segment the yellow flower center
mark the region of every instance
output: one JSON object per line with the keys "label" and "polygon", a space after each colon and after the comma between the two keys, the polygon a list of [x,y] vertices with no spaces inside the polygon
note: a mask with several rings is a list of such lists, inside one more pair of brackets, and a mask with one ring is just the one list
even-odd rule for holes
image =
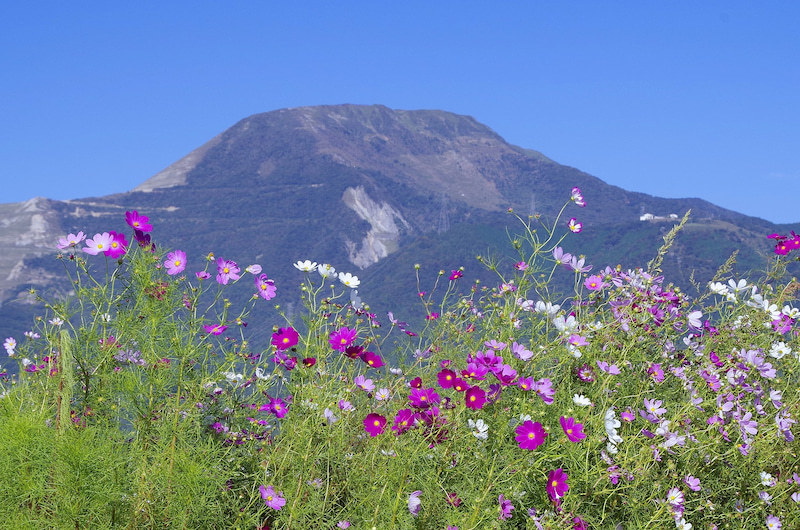
{"label": "yellow flower center", "polygon": [[228,274],[230,271],[231,270],[227,267],[224,267],[223,269],[223,273]]}
{"label": "yellow flower center", "polygon": [[181,265],[181,261],[179,260],[175,260],[174,265],[175,267],[179,267]]}

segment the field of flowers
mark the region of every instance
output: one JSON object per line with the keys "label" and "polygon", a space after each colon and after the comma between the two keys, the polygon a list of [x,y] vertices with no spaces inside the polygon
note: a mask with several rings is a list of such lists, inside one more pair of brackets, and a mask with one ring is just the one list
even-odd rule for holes
{"label": "field of flowers", "polygon": [[[248,320],[256,304],[280,302],[280,289],[258,265],[243,266],[212,254],[200,257],[158,247],[148,217],[127,211],[125,232],[67,235],[57,245],[73,293],[65,300],[45,301],[47,311],[24,337],[4,339],[4,349],[20,374],[0,373],[0,517],[8,528],[209,528],[275,529],[692,528],[800,528],[800,461],[794,433],[800,409],[797,281],[783,276],[800,245],[800,236],[772,234],[776,250],[769,269],[748,278],[731,278],[732,258],[693,297],[660,276],[660,264],[689,215],[665,237],[663,247],[645,269],[600,268],[562,247],[565,233],[581,233],[581,221],[567,213],[587,204],[576,187],[556,220],[515,217],[517,235],[510,242],[520,255],[514,264],[482,260],[498,276],[495,286],[469,281],[465,267],[431,273],[416,266],[422,324],[407,324],[392,314],[376,316],[358,294],[358,276],[307,259],[295,262],[305,310],[301,321],[259,322]],[[551,292],[555,274],[573,278],[574,292]],[[242,308],[229,301],[234,289],[249,289],[254,294]],[[273,327],[269,343],[250,340],[254,327]]]}

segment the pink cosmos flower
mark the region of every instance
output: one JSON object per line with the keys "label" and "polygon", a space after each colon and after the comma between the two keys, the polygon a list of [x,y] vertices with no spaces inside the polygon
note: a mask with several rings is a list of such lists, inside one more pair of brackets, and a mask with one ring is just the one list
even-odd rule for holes
{"label": "pink cosmos flower", "polygon": [[515,263],[514,268],[519,271],[524,271],[528,268],[528,264],[523,261],[522,261]]}
{"label": "pink cosmos flower", "polygon": [[583,431],[583,424],[577,423],[573,417],[567,418],[560,416],[560,422],[563,430],[570,442],[577,443],[586,438],[586,435]]}
{"label": "pink cosmos flower", "polygon": [[769,515],[766,519],[766,523],[767,529],[772,530],[779,530],[782,528],[782,524],[780,520],[777,516],[773,515]]}
{"label": "pink cosmos flower", "polygon": [[195,273],[196,277],[201,280],[205,280],[211,278],[211,276],[208,272],[204,271],[200,271]]}
{"label": "pink cosmos flower", "polygon": [[546,489],[547,492],[553,502],[559,502],[559,499],[562,498],[569,489],[567,482],[568,476],[560,467],[558,469],[550,471],[548,478]]}
{"label": "pink cosmos flower", "polygon": [[273,333],[271,343],[273,345],[279,350],[285,350],[297,345],[299,338],[299,333],[291,327],[286,328],[279,328],[277,332]]}
{"label": "pink cosmos flower", "polygon": [[421,490],[417,490],[410,494],[407,502],[409,511],[413,516],[417,516],[421,508],[421,503],[420,496],[423,492]]}
{"label": "pink cosmos flower", "polygon": [[149,222],[149,218],[146,216],[139,215],[135,209],[134,211],[126,211],[126,223],[133,228],[142,232],[149,232],[153,230],[152,226]]}
{"label": "pink cosmos flower", "polygon": [[453,281],[463,277],[463,272],[460,270],[452,270],[450,275],[449,278],[450,281]]}
{"label": "pink cosmos flower", "polygon": [[385,417],[381,415],[373,413],[369,413],[363,421],[364,426],[366,431],[370,436],[375,437],[383,432],[387,421]]}
{"label": "pink cosmos flower", "polygon": [[354,377],[353,381],[356,386],[367,392],[371,392],[376,388],[372,380],[372,379],[367,378],[363,375],[358,375]]}
{"label": "pink cosmos flower", "polygon": [[500,520],[504,520],[508,519],[512,517],[511,512],[516,508],[512,505],[510,500],[504,498],[504,495],[500,494],[498,499],[499,505],[499,509],[500,513],[499,518]]}
{"label": "pink cosmos flower", "polygon": [[255,277],[255,284],[257,288],[257,294],[266,300],[270,300],[276,296],[276,288],[273,280],[268,279],[267,274],[261,274]]}
{"label": "pink cosmos flower", "polygon": [[81,231],[76,235],[71,233],[64,237],[59,238],[57,248],[61,250],[79,245],[87,236]]}
{"label": "pink cosmos flower", "polygon": [[203,327],[206,332],[215,335],[219,335],[223,333],[227,328],[227,326],[220,324],[213,325],[204,325]]}
{"label": "pink cosmos flower", "polygon": [[601,277],[597,275],[591,275],[584,281],[584,285],[588,290],[593,291],[599,291],[603,289],[606,285]]}
{"label": "pink cosmos flower", "polygon": [[569,220],[568,225],[569,230],[573,232],[574,233],[580,233],[582,230],[582,223],[578,222],[577,219],[573,217]]}
{"label": "pink cosmos flower", "polygon": [[553,256],[555,261],[560,264],[565,265],[569,263],[573,256],[569,253],[565,253],[561,247],[556,247],[553,251]]}
{"label": "pink cosmos flower", "polygon": [[687,475],[683,481],[692,491],[700,491],[701,489],[700,480],[692,475]]}
{"label": "pink cosmos flower", "polygon": [[523,361],[527,361],[533,357],[533,352],[529,350],[523,345],[518,344],[517,342],[513,342],[511,349],[514,356]]}
{"label": "pink cosmos flower", "polygon": [[330,333],[329,338],[329,343],[334,350],[341,351],[345,351],[348,346],[354,341],[357,335],[357,330],[344,327]]}
{"label": "pink cosmos flower", "polygon": [[86,247],[82,248],[84,252],[91,255],[95,255],[106,252],[110,248],[113,238],[107,231],[101,234],[97,234],[91,239],[86,239]]}
{"label": "pink cosmos flower", "polygon": [[239,274],[240,270],[237,264],[234,261],[222,259],[221,257],[217,259],[217,265],[218,273],[216,278],[218,283],[225,285],[231,280],[235,281],[240,278]]}
{"label": "pink cosmos flower", "polygon": [[471,387],[466,391],[465,396],[465,401],[466,407],[474,410],[478,410],[482,408],[486,402],[486,395],[484,390],[476,385]]}
{"label": "pink cosmos flower", "polygon": [[167,269],[167,275],[175,275],[180,273],[186,268],[186,254],[181,250],[175,250],[175,251],[168,253],[164,264]]}
{"label": "pink cosmos flower", "polygon": [[516,427],[515,431],[517,435],[514,439],[518,442],[520,449],[530,450],[534,450],[540,446],[544,441],[547,435],[542,425],[538,422],[533,422],[527,419],[524,423]]}
{"label": "pink cosmos flower", "polygon": [[621,374],[620,369],[614,364],[610,365],[605,361],[597,361],[596,363],[599,369],[605,372],[613,375],[617,375]]}
{"label": "pink cosmos flower", "polygon": [[574,202],[581,207],[585,207],[586,203],[581,191],[578,187],[573,187],[571,191],[571,195],[570,200]]}
{"label": "pink cosmos flower", "polygon": [[278,418],[283,418],[288,412],[288,407],[286,403],[280,398],[272,398],[268,405],[268,411],[274,414]]}
{"label": "pink cosmos flower", "polygon": [[552,404],[554,401],[555,390],[552,386],[552,381],[548,378],[543,378],[543,379],[536,381],[536,386],[535,390],[537,394],[542,399],[545,404]]}
{"label": "pink cosmos flower", "polygon": [[267,506],[275,510],[279,510],[287,503],[282,492],[276,492],[273,486],[267,486],[261,485],[259,489],[261,495]]}

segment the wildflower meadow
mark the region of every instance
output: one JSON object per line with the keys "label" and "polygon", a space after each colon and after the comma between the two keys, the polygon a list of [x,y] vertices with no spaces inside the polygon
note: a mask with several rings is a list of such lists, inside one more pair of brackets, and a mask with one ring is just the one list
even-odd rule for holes
{"label": "wildflower meadow", "polygon": [[[800,528],[800,463],[795,435],[800,408],[798,385],[798,282],[786,276],[786,267],[800,255],[800,235],[770,234],[776,245],[769,267],[746,278],[733,277],[733,258],[722,264],[714,279],[689,293],[661,276],[660,265],[689,214],[664,237],[664,244],[645,269],[595,266],[567,245],[581,240],[580,208],[592,201],[574,187],[556,219],[511,215],[516,262],[483,261],[498,276],[495,285],[469,280],[469,264],[454,264],[425,284],[425,266],[416,266],[419,315],[373,314],[356,275],[305,255],[294,264],[304,309],[297,321],[258,322],[249,318],[257,304],[280,304],[283,290],[258,264],[240,265],[233,256],[195,256],[159,245],[149,218],[132,210],[116,229],[89,237],[82,232],[61,237],[56,248],[72,293],[60,300],[43,300],[46,312],[23,337],[7,337],[2,346],[17,370],[0,370],[0,524],[5,528],[477,529],[492,528],[769,528]],[[569,293],[555,290],[554,277],[572,283]],[[236,293],[252,294],[242,306],[233,302]]]}

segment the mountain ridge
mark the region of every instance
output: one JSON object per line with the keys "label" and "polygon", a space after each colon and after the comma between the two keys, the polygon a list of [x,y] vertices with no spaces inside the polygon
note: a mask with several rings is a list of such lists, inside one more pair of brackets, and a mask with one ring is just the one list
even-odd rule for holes
{"label": "mountain ridge", "polygon": [[[735,249],[745,245],[739,259],[750,269],[764,263],[770,247],[763,235],[780,229],[780,225],[727,210],[702,199],[666,199],[625,190],[579,170],[555,162],[539,152],[506,143],[499,134],[473,118],[438,110],[393,110],[381,105],[352,105],[348,104],[283,109],[247,116],[131,190],[106,196],[60,201],[41,198],[0,206],[4,229],[0,241],[0,322],[10,318],[7,309],[12,300],[28,300],[27,289],[67,292],[58,286],[59,273],[47,255],[54,252],[57,236],[81,230],[88,234],[124,228],[124,211],[133,209],[151,217],[161,245],[184,248],[196,259],[210,251],[243,261],[261,262],[277,280],[296,283],[288,267],[293,260],[309,258],[360,271],[366,288],[378,290],[382,278],[399,274],[392,262],[407,264],[407,252],[423,239],[447,247],[446,234],[452,233],[462,247],[440,254],[428,246],[423,254],[437,270],[465,265],[448,261],[451,256],[474,256],[482,244],[509,245],[497,237],[508,223],[508,208],[524,215],[555,216],[568,197],[572,185],[582,188],[589,206],[569,211],[584,224],[584,234],[568,236],[565,244],[582,253],[595,252],[594,263],[643,266],[656,249],[666,221],[638,221],[643,213],[681,216],[690,208],[693,213],[689,239],[678,244],[685,256],[671,266],[676,270],[695,264],[704,278]],[[400,294],[394,291],[386,297],[397,300]],[[470,232],[483,235],[470,241]]]}

